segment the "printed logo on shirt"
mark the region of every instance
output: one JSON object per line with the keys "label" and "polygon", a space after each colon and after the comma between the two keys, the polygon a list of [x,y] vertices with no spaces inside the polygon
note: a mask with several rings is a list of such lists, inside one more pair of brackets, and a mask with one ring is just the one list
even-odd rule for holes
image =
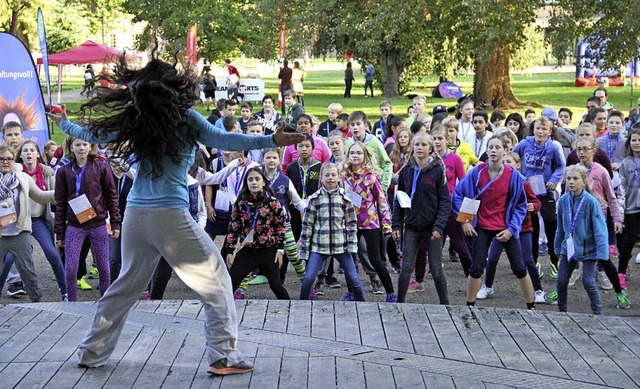
{"label": "printed logo on shirt", "polygon": [[280,185],[275,188],[275,193],[281,195],[285,194],[287,189],[286,189],[285,185]]}
{"label": "printed logo on shirt", "polygon": [[309,179],[314,180],[318,180],[319,178],[319,172],[313,171],[312,170],[309,174]]}
{"label": "printed logo on shirt", "polygon": [[527,153],[525,153],[525,165],[529,168],[542,169],[546,161],[547,157],[546,155],[541,157],[538,153],[538,155],[534,153],[533,154]]}

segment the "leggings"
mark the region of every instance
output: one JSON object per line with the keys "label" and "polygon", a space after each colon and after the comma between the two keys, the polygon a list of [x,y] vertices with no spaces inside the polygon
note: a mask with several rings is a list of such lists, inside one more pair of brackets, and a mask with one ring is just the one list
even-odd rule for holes
{"label": "leggings", "polygon": [[463,232],[461,224],[456,221],[456,217],[452,212],[447,221],[447,223],[443,232],[443,238],[449,235],[449,248],[454,250],[458,253],[463,271],[466,278],[469,274],[469,270],[471,265],[471,251],[469,242]]}
{"label": "leggings", "polygon": [[624,223],[625,229],[620,240],[621,244],[620,247],[618,273],[622,274],[626,274],[628,266],[640,227],[640,213],[624,214]]}
{"label": "leggings", "polygon": [[[535,263],[533,259],[532,248],[531,232],[521,232],[519,242],[520,242],[521,254],[531,279],[534,290],[537,291],[543,289]],[[493,286],[497,265],[503,250],[503,243],[494,238],[489,249],[488,259],[486,268],[485,285],[490,288]]]}
{"label": "leggings", "polygon": [[77,288],[76,279],[82,246],[86,237],[89,237],[93,246],[95,255],[94,260],[97,266],[99,274],[99,290],[102,297],[110,285],[109,243],[109,238],[105,225],[89,228],[81,228],[68,225],[66,230],[65,239],[65,248],[66,258],[65,267],[68,295],[69,301],[77,301]]}
{"label": "leggings", "polygon": [[161,257],[155,270],[152,280],[150,291],[150,296],[151,300],[160,300],[162,299],[168,283],[171,278],[173,270],[164,257]]}
{"label": "leggings", "polygon": [[283,287],[280,279],[278,265],[275,261],[276,253],[276,249],[273,247],[256,249],[249,247],[245,247],[238,251],[235,256],[233,264],[229,272],[231,277],[233,290],[237,289],[244,278],[254,269],[258,267],[263,275],[268,279],[270,287],[278,299],[289,300],[290,298],[287,290]]}
{"label": "leggings", "polygon": [[[481,277],[485,269],[490,245],[493,239],[500,231],[491,231],[476,227],[476,231],[478,236],[474,238],[473,247],[472,262],[470,270],[470,277],[477,279]],[[520,245],[517,239],[511,237],[508,241],[503,243],[506,252],[511,265],[511,269],[519,280],[527,276],[527,269],[520,253]]]}
{"label": "leggings", "polygon": [[[553,244],[557,228],[556,205],[556,201],[552,195],[538,197],[542,204],[540,212],[544,222],[545,235],[546,235],[548,243],[548,251],[551,263],[557,266],[558,264],[558,257],[555,252],[555,249]],[[540,234],[540,225],[537,217],[533,216],[531,220],[533,228],[532,239],[532,248],[534,260],[537,262],[538,258],[538,242]]]}
{"label": "leggings", "polygon": [[387,294],[394,294],[394,289],[392,281],[388,271],[384,263],[381,258],[381,244],[380,244],[382,237],[380,229],[358,229],[358,238],[363,237],[365,239],[370,262],[378,275],[383,286]]}

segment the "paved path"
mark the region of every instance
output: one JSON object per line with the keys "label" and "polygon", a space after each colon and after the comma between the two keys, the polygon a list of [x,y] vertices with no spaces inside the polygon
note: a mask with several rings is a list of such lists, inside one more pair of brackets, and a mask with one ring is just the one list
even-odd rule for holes
{"label": "paved path", "polygon": [[0,381],[5,388],[223,388],[395,388],[435,387],[440,388],[503,388],[510,387],[545,388],[638,387],[640,383],[640,319],[592,315],[547,313],[510,309],[406,304],[249,300],[237,302],[240,325],[240,349],[257,364],[253,374],[220,378],[207,377],[200,303],[192,300],[167,300],[163,301],[140,301],[133,309],[116,350],[106,367],[88,370],[76,367],[75,347],[90,325],[95,303],[54,303],[0,305]]}

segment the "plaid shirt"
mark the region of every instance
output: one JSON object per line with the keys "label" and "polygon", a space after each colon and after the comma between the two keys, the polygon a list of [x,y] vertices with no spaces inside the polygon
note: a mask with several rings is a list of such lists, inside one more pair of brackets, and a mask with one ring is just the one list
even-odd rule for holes
{"label": "plaid shirt", "polygon": [[357,252],[357,220],[355,210],[344,189],[340,188],[330,193],[323,186],[309,197],[307,207],[305,211],[301,235],[299,242],[299,256],[301,260],[308,260],[311,252],[328,255],[332,254],[353,253]]}

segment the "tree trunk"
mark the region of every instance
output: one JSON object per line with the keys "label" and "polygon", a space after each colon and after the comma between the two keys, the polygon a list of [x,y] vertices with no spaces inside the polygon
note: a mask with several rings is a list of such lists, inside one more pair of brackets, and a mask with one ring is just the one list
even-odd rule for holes
{"label": "tree trunk", "polygon": [[382,81],[383,97],[388,98],[398,97],[399,93],[399,83],[401,70],[398,61],[398,50],[390,49],[384,53],[382,66],[384,71],[383,74],[384,78]]}
{"label": "tree trunk", "polygon": [[475,102],[477,106],[485,106],[489,105],[495,108],[510,109],[518,107],[519,103],[513,92],[510,82],[510,44],[497,44],[486,53],[480,53],[476,58],[475,65],[474,88]]}
{"label": "tree trunk", "polygon": [[10,29],[9,32],[12,35],[17,36],[19,21],[19,11],[21,10],[12,10],[11,13]]}

